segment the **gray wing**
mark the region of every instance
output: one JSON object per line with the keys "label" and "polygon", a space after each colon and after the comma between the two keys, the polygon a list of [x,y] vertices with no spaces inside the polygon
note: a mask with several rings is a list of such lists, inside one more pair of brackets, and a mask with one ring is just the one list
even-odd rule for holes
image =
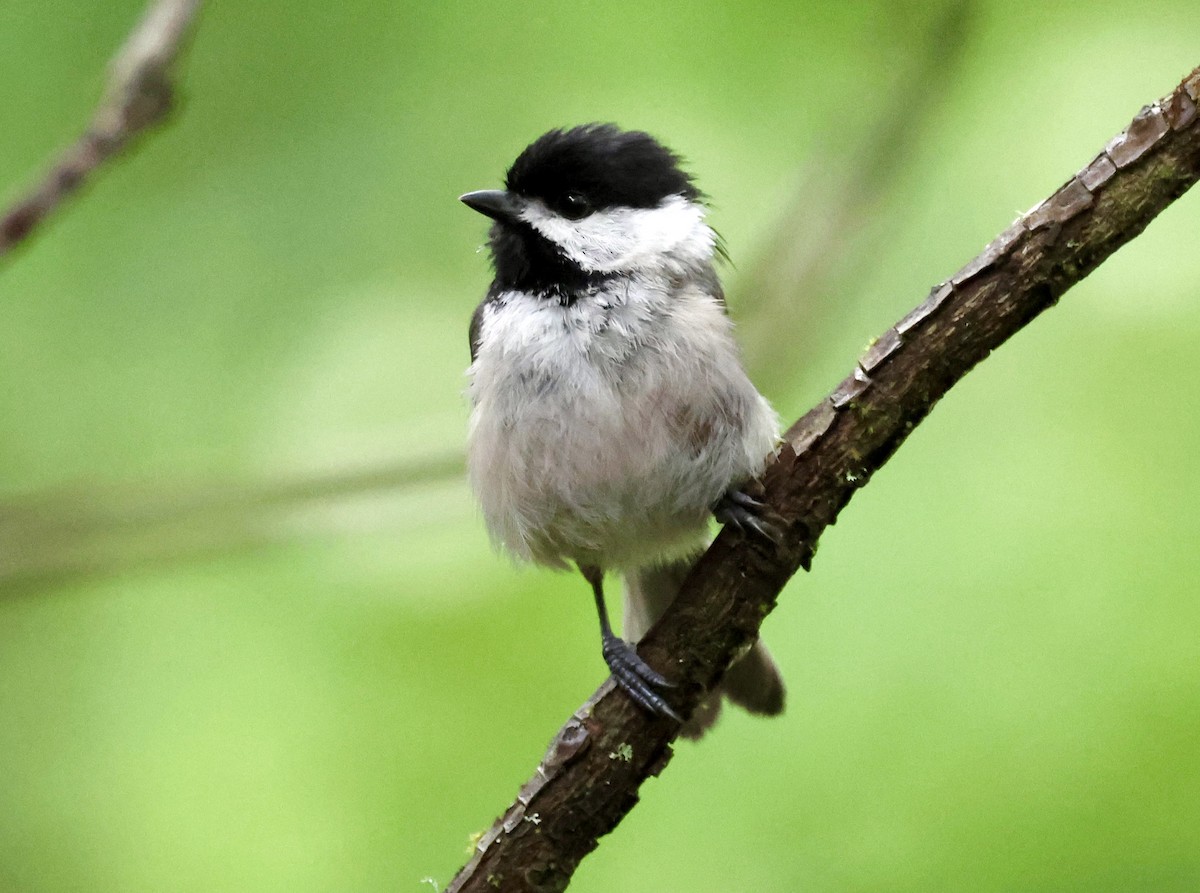
{"label": "gray wing", "polygon": [[699,281],[702,288],[709,294],[715,298],[723,310],[727,311],[724,292],[718,275],[714,267],[710,264],[706,264],[699,273]]}
{"label": "gray wing", "polygon": [[490,298],[480,303],[473,313],[470,321],[469,330],[469,339],[471,362],[475,361],[480,343],[483,317],[485,307],[490,303]]}

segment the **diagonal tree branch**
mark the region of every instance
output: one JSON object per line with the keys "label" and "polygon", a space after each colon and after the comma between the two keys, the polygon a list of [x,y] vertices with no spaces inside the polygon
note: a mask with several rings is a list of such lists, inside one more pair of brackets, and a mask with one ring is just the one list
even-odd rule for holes
{"label": "diagonal tree branch", "polygon": [[110,64],[109,82],[104,96],[84,134],[63,153],[53,168],[33,190],[0,217],[0,259],[9,253],[32,233],[36,226],[77,190],[101,164],[124,149],[141,133],[166,118],[173,105],[174,92],[170,77],[172,65],[185,43],[202,0],[157,0],[149,8]]}
{"label": "diagonal tree branch", "polygon": [[[808,568],[820,534],[946,392],[974,366],[1086,276],[1200,179],[1200,71],[1197,67],[1169,96],[1146,108],[1094,160],[1045,201],[1020,218],[870,347],[835,391],[793,425],[764,477],[768,503],[787,524],[787,535],[777,549],[723,531],[693,569],[673,606],[638,647],[649,662],[683,683],[681,704],[689,711],[757,632],[783,586],[799,567]],[[510,891],[561,891],[580,862],[637,802],[639,785],[666,766],[679,725],[644,713],[608,682],[562,727],[533,776],[501,818],[479,841],[474,856],[448,887],[447,893]]]}

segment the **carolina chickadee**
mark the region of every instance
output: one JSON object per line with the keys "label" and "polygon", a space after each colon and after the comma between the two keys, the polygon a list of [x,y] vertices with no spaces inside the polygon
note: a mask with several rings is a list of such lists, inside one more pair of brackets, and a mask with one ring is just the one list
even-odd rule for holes
{"label": "carolina chickadee", "polygon": [[[777,416],[749,380],[741,364],[713,262],[723,249],[706,221],[703,197],[674,154],[646,133],[592,124],[546,133],[523,151],[507,172],[506,189],[469,192],[460,201],[494,220],[488,241],[496,277],[471,320],[469,474],[493,541],[517,559],[562,569],[574,562],[592,587],[600,622],[603,656],[620,686],[644,709],[680,720],[665,696],[673,684],[646,664],[610,627],[602,589],[604,570],[623,571],[627,580],[626,635],[636,641],[668,606],[705,540],[708,516],[763,535],[774,533],[759,504],[739,488],[760,473],[778,437]],[[783,684],[765,648],[758,642],[724,677],[723,693],[755,713],[776,714],[783,708]],[[684,731],[697,734],[714,720],[720,703],[717,694],[698,710]]]}

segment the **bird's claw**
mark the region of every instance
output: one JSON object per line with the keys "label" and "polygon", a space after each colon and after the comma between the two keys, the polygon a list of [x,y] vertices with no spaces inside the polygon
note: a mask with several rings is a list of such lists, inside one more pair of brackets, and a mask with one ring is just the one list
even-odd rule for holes
{"label": "bird's claw", "polygon": [[635,702],[654,715],[665,716],[682,723],[681,718],[657,690],[674,688],[675,685],[652,668],[638,655],[632,644],[611,634],[603,639],[602,654],[616,682]]}
{"label": "bird's claw", "polygon": [[731,489],[725,493],[713,508],[713,515],[719,523],[730,525],[744,534],[752,532],[774,543],[780,542],[783,536],[782,530],[767,517],[771,514],[765,504],[739,489]]}

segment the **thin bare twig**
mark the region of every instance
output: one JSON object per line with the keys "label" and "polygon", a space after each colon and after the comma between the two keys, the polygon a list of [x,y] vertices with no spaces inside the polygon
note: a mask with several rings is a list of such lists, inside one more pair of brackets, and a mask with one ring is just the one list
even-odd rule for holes
{"label": "thin bare twig", "polygon": [[[769,506],[786,522],[786,537],[776,550],[726,529],[692,570],[673,606],[640,644],[639,651],[652,665],[681,683],[679,706],[686,712],[720,679],[733,657],[753,639],[784,585],[798,568],[810,566],[818,537],[954,384],[987,355],[1050,306],[1200,179],[1200,71],[1198,67],[1166,98],[1146,108],[1083,169],[1052,196],[1019,219],[870,347],[835,391],[792,426],[764,478]],[[447,893],[510,891],[562,891],[579,863],[637,802],[639,785],[666,766],[679,725],[642,711],[608,681],[560,730],[531,780],[477,846],[474,856],[447,888]]]}
{"label": "thin bare twig", "polygon": [[202,0],[160,0],[152,4],[111,63],[107,90],[87,129],[77,142],[65,151],[44,179],[0,218],[0,259],[29,237],[40,223],[82,185],[100,165],[129,146],[139,134],[166,118],[173,105],[174,91],[171,80],[171,69],[189,34]]}

